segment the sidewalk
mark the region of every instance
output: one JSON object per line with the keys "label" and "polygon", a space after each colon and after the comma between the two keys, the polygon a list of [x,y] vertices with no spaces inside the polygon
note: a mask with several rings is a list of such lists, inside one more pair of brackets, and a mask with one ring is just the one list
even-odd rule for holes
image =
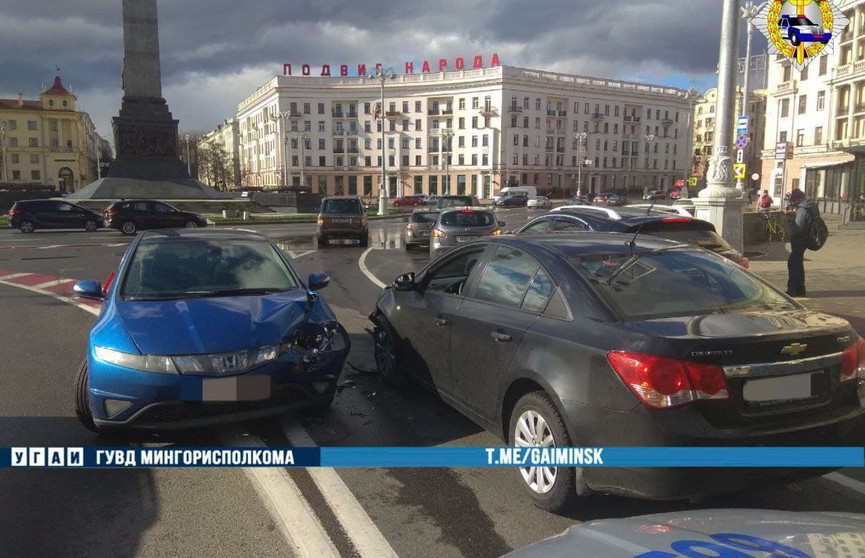
{"label": "sidewalk", "polygon": [[[797,299],[806,307],[845,317],[865,337],[865,230],[839,230],[840,217],[836,215],[822,215],[831,233],[826,244],[820,251],[805,251],[805,270],[808,298]],[[772,242],[745,246],[751,263],[750,270],[758,274],[782,290],[786,290],[789,243]]]}

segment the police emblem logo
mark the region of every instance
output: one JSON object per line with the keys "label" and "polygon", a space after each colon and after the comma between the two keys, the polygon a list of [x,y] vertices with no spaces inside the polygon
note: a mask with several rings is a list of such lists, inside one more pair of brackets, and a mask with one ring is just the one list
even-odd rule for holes
{"label": "police emblem logo", "polygon": [[770,54],[781,55],[788,59],[793,67],[800,71],[807,67],[810,62],[819,57],[833,52],[835,42],[838,36],[847,26],[849,21],[832,0],[769,0],[763,4],[755,16],[751,19],[751,23],[761,31],[768,40]]}

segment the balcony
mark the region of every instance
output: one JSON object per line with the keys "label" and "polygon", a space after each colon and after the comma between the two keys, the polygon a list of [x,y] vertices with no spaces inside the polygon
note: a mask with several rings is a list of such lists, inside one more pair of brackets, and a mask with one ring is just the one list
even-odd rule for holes
{"label": "balcony", "polygon": [[440,151],[440,147],[437,145],[433,145],[435,146],[429,146],[428,149],[428,153],[439,153]]}
{"label": "balcony", "polygon": [[336,128],[332,130],[333,135],[342,136],[346,135],[346,129]]}
{"label": "balcony", "polygon": [[445,109],[441,111],[441,114],[444,115],[451,115],[453,114],[453,110],[452,108],[450,109]]}
{"label": "balcony", "polygon": [[340,110],[332,110],[332,117],[337,118],[341,118],[345,117],[343,112]]}
{"label": "balcony", "polygon": [[547,110],[547,116],[557,116],[557,111],[555,110]]}
{"label": "balcony", "polygon": [[441,111],[438,109],[428,109],[428,115],[431,116],[436,116],[441,115]]}
{"label": "balcony", "polygon": [[521,113],[523,110],[523,108],[519,106],[515,105],[512,105],[508,107],[508,111],[511,112],[516,112]]}
{"label": "balcony", "polygon": [[675,123],[674,122],[672,119],[666,118],[661,121],[661,125],[664,126],[671,126]]}
{"label": "balcony", "polygon": [[631,116],[625,115],[624,117],[624,121],[626,122],[630,122],[639,123],[641,119],[641,117],[637,116]]}
{"label": "balcony", "polygon": [[599,112],[594,112],[596,113],[592,113],[591,118],[597,120],[601,120],[605,118],[605,115]]}
{"label": "balcony", "polygon": [[403,114],[399,111],[388,111],[386,112],[385,113],[385,117],[391,119],[400,117]]}
{"label": "balcony", "polygon": [[332,152],[335,154],[342,154],[346,152],[342,146],[334,146]]}
{"label": "balcony", "polygon": [[567,115],[567,111],[565,110],[558,110],[558,117],[566,117]]}

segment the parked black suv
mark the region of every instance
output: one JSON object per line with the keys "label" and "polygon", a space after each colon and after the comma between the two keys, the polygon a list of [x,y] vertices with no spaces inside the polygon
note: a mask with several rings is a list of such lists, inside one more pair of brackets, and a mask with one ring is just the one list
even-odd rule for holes
{"label": "parked black suv", "polygon": [[10,227],[17,228],[24,233],[30,233],[37,229],[68,229],[83,228],[88,231],[96,231],[102,224],[102,218],[99,214],[78,205],[64,201],[45,199],[39,200],[22,200],[14,203],[8,213],[10,217]]}
{"label": "parked black suv", "polygon": [[126,235],[134,235],[138,230],[186,227],[184,228],[207,227],[207,222],[204,217],[195,213],[183,211],[163,202],[152,200],[130,200],[112,203],[105,211],[105,226],[116,229]]}
{"label": "parked black suv", "polygon": [[358,196],[329,196],[322,200],[321,209],[317,221],[317,239],[319,246],[326,247],[332,238],[356,238],[362,247],[368,246],[368,226],[363,204]]}

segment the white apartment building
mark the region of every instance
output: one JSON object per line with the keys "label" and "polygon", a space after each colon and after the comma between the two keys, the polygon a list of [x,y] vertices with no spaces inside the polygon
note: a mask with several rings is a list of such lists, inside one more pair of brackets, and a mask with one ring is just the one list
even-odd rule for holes
{"label": "white apartment building", "polygon": [[[362,77],[326,77],[276,76],[241,102],[234,118],[237,122],[240,169],[243,185],[274,189],[286,184],[305,187],[323,194],[355,194],[371,198],[379,196],[383,150],[390,195],[468,193],[488,199],[506,184],[530,184],[552,193],[622,190],[638,191],[646,187],[667,188],[687,175],[689,163],[692,94],[683,89],[501,66],[490,68],[404,75],[384,80]],[[384,94],[384,140],[377,113]]]}
{"label": "white apartment building", "polygon": [[765,141],[763,147],[762,188],[769,189],[778,202],[793,188],[802,188],[808,196],[820,200],[822,211],[842,214],[845,223],[865,221],[865,0],[834,0],[850,21],[846,30],[836,38],[834,52],[813,61],[799,74],[785,59],[775,56],[769,64]]}
{"label": "white apartment building", "polygon": [[[210,179],[211,184],[221,190],[238,189],[242,186],[240,166],[240,148],[239,143],[240,137],[238,123],[234,117],[225,120],[213,130],[199,137],[196,152],[199,156],[208,155],[209,146],[215,147],[222,151],[227,157],[227,161],[199,161],[200,174],[203,179]],[[212,180],[215,175],[216,180]]]}

